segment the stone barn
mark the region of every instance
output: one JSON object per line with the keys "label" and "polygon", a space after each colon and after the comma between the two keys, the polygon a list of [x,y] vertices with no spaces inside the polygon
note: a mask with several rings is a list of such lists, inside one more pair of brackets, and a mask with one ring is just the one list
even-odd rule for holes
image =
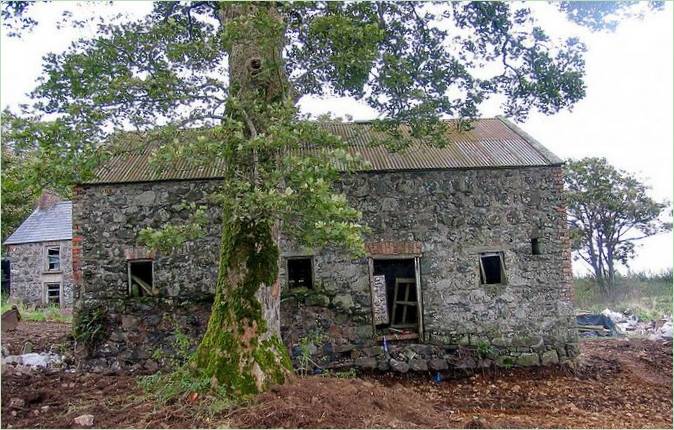
{"label": "stone barn", "polygon": [[[366,239],[367,257],[357,259],[335,248],[307,249],[282,239],[279,267],[282,284],[281,331],[296,366],[310,366],[313,372],[352,367],[406,372],[468,367],[554,364],[578,355],[573,305],[570,251],[563,196],[562,161],[504,117],[477,120],[471,131],[449,133],[443,149],[418,143],[403,152],[391,153],[382,147],[370,146],[374,134],[368,123],[327,123],[323,126],[350,142],[350,151],[361,155],[372,164],[367,170],[344,176],[336,186],[360,212],[371,229]],[[109,325],[107,338],[94,354],[102,366],[157,368],[174,350],[179,332],[197,341],[205,329],[216,277],[220,229],[220,209],[209,202],[209,195],[220,187],[222,164],[199,169],[179,165],[169,170],[160,170],[147,163],[157,142],[147,142],[143,147],[118,154],[102,167],[96,179],[77,188],[73,209],[73,260],[78,286],[76,298],[81,307],[103,306]],[[186,202],[209,206],[207,235],[165,255],[138,246],[137,235],[143,227],[183,222],[192,215]]]}
{"label": "stone barn", "polygon": [[35,210],[4,243],[11,275],[10,299],[34,305],[54,305],[62,307],[73,307],[73,276],[71,260],[72,218],[72,201],[61,201],[57,196],[46,191],[41,197]]}

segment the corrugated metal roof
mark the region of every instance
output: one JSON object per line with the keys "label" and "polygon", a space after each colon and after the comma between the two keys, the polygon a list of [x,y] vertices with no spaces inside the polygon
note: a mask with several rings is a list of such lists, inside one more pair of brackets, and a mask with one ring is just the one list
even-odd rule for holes
{"label": "corrugated metal roof", "polygon": [[5,245],[47,241],[66,240],[72,240],[72,201],[57,202],[51,207],[44,209],[37,208],[4,243]]}
{"label": "corrugated metal roof", "polygon": [[[510,121],[501,117],[476,120],[470,131],[459,131],[451,126],[447,136],[447,145],[441,148],[428,145],[417,141],[405,150],[392,152],[383,146],[372,145],[378,137],[369,122],[341,123],[323,123],[322,126],[348,143],[348,151],[353,154],[359,154],[370,163],[372,171],[490,168],[556,165],[563,162]],[[149,164],[150,156],[159,143],[155,141],[133,146],[129,144],[127,150],[114,156],[98,171],[95,179],[88,182],[92,184],[103,183],[145,182],[167,180],[218,178],[223,176],[225,166],[222,160],[214,160],[212,164],[206,167],[196,167],[187,160],[179,162],[170,169],[160,169]]]}

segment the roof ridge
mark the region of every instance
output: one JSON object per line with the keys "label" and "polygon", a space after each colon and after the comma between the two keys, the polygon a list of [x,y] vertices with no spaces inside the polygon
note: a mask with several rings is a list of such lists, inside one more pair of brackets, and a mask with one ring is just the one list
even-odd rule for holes
{"label": "roof ridge", "polygon": [[[378,120],[379,119],[370,119],[347,121],[332,121],[328,120],[326,121],[318,120],[314,121],[310,120],[309,122],[314,122],[318,124],[368,124]],[[497,116],[492,116],[475,118],[474,121],[494,120],[499,119],[498,114]],[[461,120],[461,118],[441,118],[441,121],[445,122],[456,121]]]}
{"label": "roof ridge", "polygon": [[503,115],[497,115],[496,119],[500,120],[505,126],[521,137],[528,143],[544,158],[551,164],[560,164],[564,161],[550,151],[537,140]]}

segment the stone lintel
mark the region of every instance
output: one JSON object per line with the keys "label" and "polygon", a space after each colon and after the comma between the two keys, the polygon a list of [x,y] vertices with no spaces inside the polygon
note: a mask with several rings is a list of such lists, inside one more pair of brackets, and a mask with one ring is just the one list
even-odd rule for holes
{"label": "stone lintel", "polygon": [[124,249],[125,258],[128,260],[155,259],[156,252],[145,247],[139,247],[128,247]]}
{"label": "stone lintel", "polygon": [[422,246],[421,242],[413,241],[381,241],[377,242],[369,242],[364,245],[368,254],[373,255],[420,255],[422,251]]}

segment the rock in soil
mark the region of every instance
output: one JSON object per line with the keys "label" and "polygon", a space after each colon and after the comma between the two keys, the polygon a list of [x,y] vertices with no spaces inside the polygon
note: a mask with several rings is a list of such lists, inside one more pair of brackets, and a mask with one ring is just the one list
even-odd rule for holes
{"label": "rock in soil", "polygon": [[25,406],[25,402],[23,399],[14,397],[10,399],[9,407],[12,408],[21,408]]}
{"label": "rock in soil", "polygon": [[77,417],[73,420],[74,424],[80,427],[92,427],[94,422],[94,416],[90,414],[86,414]]}
{"label": "rock in soil", "polygon": [[[276,386],[240,407],[226,408],[218,413],[210,412],[210,396],[184,399],[162,405],[152,401],[138,384],[136,373],[121,371],[113,375],[80,371],[74,372],[52,369],[23,369],[19,372],[2,370],[2,428],[92,428],[74,424],[74,418],[85,413],[95,417],[93,426],[100,428],[362,428],[457,428],[465,427],[530,428],[672,428],[672,343],[632,339],[628,343],[615,338],[580,342],[581,355],[573,368],[559,365],[521,369],[490,368],[469,374],[458,370],[442,372],[442,381],[435,383],[430,374],[418,375],[393,371],[386,374],[377,373],[359,378],[312,377],[292,378],[285,384]],[[63,330],[52,325],[21,325],[16,329],[21,338],[3,334],[2,341],[16,355],[28,339],[34,344],[36,352],[46,351],[41,347],[52,345]],[[13,397],[25,401],[23,408],[10,408]],[[390,363],[382,358],[377,364],[387,368]],[[406,367],[394,362],[400,371]]]}

